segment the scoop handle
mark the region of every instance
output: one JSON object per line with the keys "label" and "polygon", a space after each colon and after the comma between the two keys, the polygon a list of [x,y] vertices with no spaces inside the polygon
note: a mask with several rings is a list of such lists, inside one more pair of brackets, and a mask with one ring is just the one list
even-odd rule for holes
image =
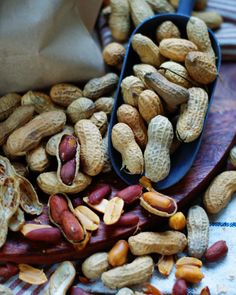
{"label": "scoop handle", "polygon": [[179,14],[183,14],[189,16],[190,16],[194,6],[195,2],[195,0],[180,0],[177,12]]}

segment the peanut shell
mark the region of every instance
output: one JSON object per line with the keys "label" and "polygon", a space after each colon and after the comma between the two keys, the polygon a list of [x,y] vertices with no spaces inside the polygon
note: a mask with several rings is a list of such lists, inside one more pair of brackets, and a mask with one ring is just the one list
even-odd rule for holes
{"label": "peanut shell", "polygon": [[55,110],[56,108],[51,99],[47,94],[40,92],[33,91],[29,91],[21,97],[21,104],[24,105],[33,105],[35,110],[38,114],[49,111]]}
{"label": "peanut shell", "polygon": [[92,100],[85,97],[80,97],[69,105],[67,109],[67,114],[72,123],[75,123],[83,119],[87,119],[91,117],[95,110],[95,105],[93,101]]}
{"label": "peanut shell", "polygon": [[18,94],[14,93],[10,93],[5,95],[0,98],[0,121],[2,121],[8,118],[9,115],[19,106],[21,101],[21,96]]}
{"label": "peanut shell", "polygon": [[163,115],[164,113],[164,111],[162,103],[159,97],[154,91],[148,89],[141,92],[138,99],[138,108],[139,112],[145,121],[148,123],[152,120],[151,119],[158,115]]}
{"label": "peanut shell", "polygon": [[145,19],[150,17],[154,15],[154,13],[150,6],[145,1],[139,0],[129,0],[130,7],[131,13],[131,17],[133,22],[135,26],[137,26]]}
{"label": "peanut shell", "polygon": [[76,178],[71,186],[68,186],[64,184],[60,183],[57,177],[56,172],[48,172],[44,173],[41,173],[37,178],[37,183],[41,190],[49,195],[54,194],[59,192],[63,193],[74,194],[78,193],[82,191],[90,184],[92,180],[91,177],[80,172],[78,173]]}
{"label": "peanut shell", "polygon": [[159,42],[160,42],[164,39],[169,38],[181,38],[181,36],[180,32],[178,28],[173,22],[169,21],[163,21],[162,24],[157,27],[156,32],[156,37],[158,41]]}
{"label": "peanut shell", "polygon": [[132,130],[136,141],[141,148],[142,149],[144,149],[147,143],[148,138],[147,137],[147,130],[143,120],[137,109],[130,105],[126,104],[122,104],[118,109],[117,112],[117,116],[118,122],[124,123],[128,125]]}
{"label": "peanut shell", "polygon": [[75,124],[75,133],[79,140],[81,151],[81,167],[83,172],[91,176],[95,176],[101,172],[104,164],[104,153],[102,147],[102,137],[100,132],[96,125],[89,120],[81,120]]}
{"label": "peanut shell", "polygon": [[121,153],[122,159],[122,164],[121,169],[125,168],[132,174],[140,174],[143,172],[144,164],[143,155],[141,150],[135,140],[134,134],[132,130],[127,124],[122,123],[118,123],[112,127],[112,143],[114,148],[120,153]]}
{"label": "peanut shell", "polygon": [[69,261],[64,261],[59,265],[51,276],[49,280],[49,285],[45,293],[45,295],[54,295],[58,294],[65,295],[67,291],[72,284],[74,280],[76,273],[76,271],[74,265]]}
{"label": "peanut shell", "polygon": [[186,39],[172,38],[168,38],[162,40],[159,45],[159,49],[161,54],[165,57],[174,61],[179,62],[184,62],[186,56],[189,52],[198,50],[198,47],[192,42]]}
{"label": "peanut shell", "polygon": [[161,63],[163,59],[160,54],[158,46],[149,38],[139,33],[133,36],[132,41],[132,47],[134,50],[139,56],[142,63],[144,63],[152,65],[156,67],[158,67]]}
{"label": "peanut shell", "polygon": [[132,262],[116,268],[107,271],[102,274],[101,279],[104,284],[108,287],[112,289],[119,288],[136,284],[140,284],[147,281],[152,275],[154,270],[153,261],[151,257],[149,256],[142,256],[144,257],[139,257],[137,258]]}
{"label": "peanut shell", "polygon": [[111,9],[111,14],[109,20],[109,26],[111,30],[112,34],[112,35],[117,41],[122,42],[127,40],[128,38],[130,27],[130,9],[128,0],[112,0],[110,1]]}
{"label": "peanut shell", "polygon": [[105,252],[99,252],[90,256],[83,262],[82,267],[82,271],[85,276],[89,279],[98,279],[109,267],[108,258],[108,254]]}
{"label": "peanut shell", "polygon": [[102,97],[98,99],[95,102],[95,108],[96,112],[103,111],[108,115],[111,114],[114,103],[114,98],[112,97]]}
{"label": "peanut shell", "polygon": [[205,211],[202,207],[196,205],[196,206],[191,207],[188,212],[187,222],[188,240],[188,251],[189,255],[197,258],[201,258],[206,250],[208,246],[209,232],[209,220],[207,215]]}
{"label": "peanut shell", "polygon": [[234,192],[236,191],[236,171],[226,171],[221,173],[213,179],[204,195],[203,201],[206,211],[211,214],[215,214],[219,212],[228,205]]}
{"label": "peanut shell", "polygon": [[165,116],[158,115],[151,120],[148,127],[148,142],[144,153],[145,169],[145,176],[152,181],[156,182],[161,180],[168,176],[170,169],[170,148],[173,138],[173,128],[171,123]]}
{"label": "peanut shell", "polygon": [[50,91],[50,96],[53,102],[59,105],[64,107],[68,107],[72,102],[83,96],[82,94],[82,90],[78,87],[74,85],[66,83],[60,83],[60,84],[53,85]]}
{"label": "peanut shell", "polygon": [[217,75],[217,69],[215,65],[215,61],[213,61],[210,59],[208,54],[195,51],[197,52],[190,52],[186,57],[185,61],[185,65],[191,78],[197,82],[205,85],[210,83],[214,81],[216,79]]}
{"label": "peanut shell", "polygon": [[33,106],[19,106],[13,111],[5,121],[0,123],[0,145],[4,144],[7,140],[8,136],[16,129],[22,126],[32,119],[33,118],[34,108]]}
{"label": "peanut shell", "polygon": [[93,100],[95,100],[100,97],[101,97],[115,90],[117,84],[119,79],[117,75],[114,73],[109,73],[99,78],[95,78],[88,81],[84,88],[83,93],[84,96],[89,98]]}
{"label": "peanut shell", "polygon": [[46,170],[46,169],[49,165],[49,159],[45,149],[43,145],[41,143],[39,146],[33,149],[26,153],[26,161],[31,171],[42,172]]}
{"label": "peanut shell", "polygon": [[159,95],[160,95],[167,105],[169,111],[171,111],[175,110],[177,106],[185,102],[189,99],[189,94],[187,89],[183,87],[171,82],[167,80],[164,76],[157,72],[158,73],[150,73],[145,75],[145,83]]}
{"label": "peanut shell", "polygon": [[124,102],[132,106],[137,107],[138,103],[138,98],[141,93],[145,88],[143,83],[140,79],[136,77],[131,75],[123,79],[121,83],[121,88]]}
{"label": "peanut shell", "polygon": [[163,255],[170,255],[178,253],[183,251],[187,244],[187,240],[186,236],[182,233],[177,231],[166,231],[161,233],[155,232],[142,232],[134,236],[131,236],[128,240],[129,246],[131,251],[133,255],[139,256],[153,253],[157,253]]}
{"label": "peanut shell", "polygon": [[190,93],[189,99],[187,103],[181,105],[180,112],[177,123],[176,128],[176,135],[179,140],[185,142],[191,142],[195,140],[195,139],[199,137],[202,131],[205,118],[208,107],[208,95],[206,91],[201,88],[194,87],[189,89],[189,95]]}
{"label": "peanut shell", "polygon": [[15,155],[23,153],[28,151],[36,147],[43,138],[54,134],[62,130],[64,126],[66,121],[66,117],[63,111],[52,111],[50,112],[46,112],[41,114],[37,116],[22,127],[14,131],[8,138],[7,143],[7,147],[10,154]]}

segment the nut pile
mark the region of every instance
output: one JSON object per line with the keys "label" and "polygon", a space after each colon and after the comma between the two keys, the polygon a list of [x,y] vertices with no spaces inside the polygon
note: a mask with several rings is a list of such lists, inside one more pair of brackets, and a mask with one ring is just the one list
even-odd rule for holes
{"label": "nut pile", "polygon": [[[65,83],[54,85],[48,94],[36,91],[29,91],[21,96],[15,93],[9,93],[0,98],[0,143],[2,150],[0,158],[0,188],[2,193],[0,211],[1,226],[0,233],[0,247],[4,246],[7,236],[8,230],[20,232],[29,240],[53,243],[58,243],[61,239],[61,234],[78,249],[85,246],[90,237],[90,232],[98,228],[100,220],[98,216],[86,206],[80,206],[75,209],[66,194],[75,194],[84,190],[91,182],[93,177],[101,173],[110,171],[111,167],[108,156],[108,142],[107,131],[109,116],[112,110],[114,100],[112,95],[117,85],[118,77],[115,73],[109,73],[101,77],[93,79],[86,83],[83,90],[74,85]],[[41,215],[43,210],[42,197],[43,193],[49,194],[48,208],[51,224],[39,224],[25,219],[25,213],[32,215]],[[100,192],[102,199],[107,195]]]}
{"label": "nut pile", "polygon": [[[173,13],[178,6],[179,0],[115,0],[111,0],[109,1],[104,1],[106,6],[103,10],[103,15],[108,16],[109,22],[109,26],[111,30],[112,35],[115,40],[119,42],[123,42],[127,40],[131,32],[133,24],[136,27],[143,21],[147,18],[154,16],[154,14],[163,13]],[[197,17],[201,19],[206,23],[209,28],[216,29],[221,25],[223,21],[222,17],[214,11],[202,11],[206,8],[207,0],[196,0],[195,6],[192,15]],[[175,31],[178,37],[178,33],[176,29],[173,29],[172,25],[168,24],[164,32],[166,38],[168,38],[170,33]],[[110,65],[118,65],[118,63],[111,62],[105,53],[105,58],[106,62]],[[121,53],[123,49],[116,51],[117,53]]]}
{"label": "nut pile", "polygon": [[123,102],[117,110],[117,122],[112,129],[112,145],[121,154],[122,160],[121,168],[131,174],[143,174],[154,183],[167,178],[171,168],[170,155],[183,143],[189,143],[197,139],[201,134],[208,106],[207,86],[216,79],[217,73],[215,62],[215,54],[211,44],[207,27],[203,20],[191,16],[186,27],[187,39],[183,38],[177,26],[172,21],[165,21],[156,28],[156,41],[137,32],[132,38],[132,48],[138,56],[141,63],[133,66],[133,74],[124,78],[121,84]]}

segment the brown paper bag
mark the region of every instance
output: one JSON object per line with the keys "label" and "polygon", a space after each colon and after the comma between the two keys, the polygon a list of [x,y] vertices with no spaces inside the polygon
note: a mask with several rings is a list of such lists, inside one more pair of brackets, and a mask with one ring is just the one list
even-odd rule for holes
{"label": "brown paper bag", "polygon": [[89,31],[92,31],[102,0],[20,0],[0,0],[0,94],[4,94],[12,91],[25,91],[31,89],[36,89],[46,87],[59,82],[75,82],[89,79],[104,74],[104,68],[101,51],[98,45],[93,39]]}

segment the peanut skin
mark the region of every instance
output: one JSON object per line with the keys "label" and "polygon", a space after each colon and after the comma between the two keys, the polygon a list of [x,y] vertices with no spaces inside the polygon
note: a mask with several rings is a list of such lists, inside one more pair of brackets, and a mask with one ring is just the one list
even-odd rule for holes
{"label": "peanut skin", "polygon": [[61,222],[62,214],[63,212],[68,210],[68,205],[64,197],[59,195],[52,195],[49,200],[50,212],[53,219],[56,223],[60,224]]}
{"label": "peanut skin", "polygon": [[62,214],[61,218],[61,222],[62,222],[61,226],[67,238],[72,241],[80,241],[83,239],[84,235],[84,231],[77,219],[70,211],[64,211]]}

